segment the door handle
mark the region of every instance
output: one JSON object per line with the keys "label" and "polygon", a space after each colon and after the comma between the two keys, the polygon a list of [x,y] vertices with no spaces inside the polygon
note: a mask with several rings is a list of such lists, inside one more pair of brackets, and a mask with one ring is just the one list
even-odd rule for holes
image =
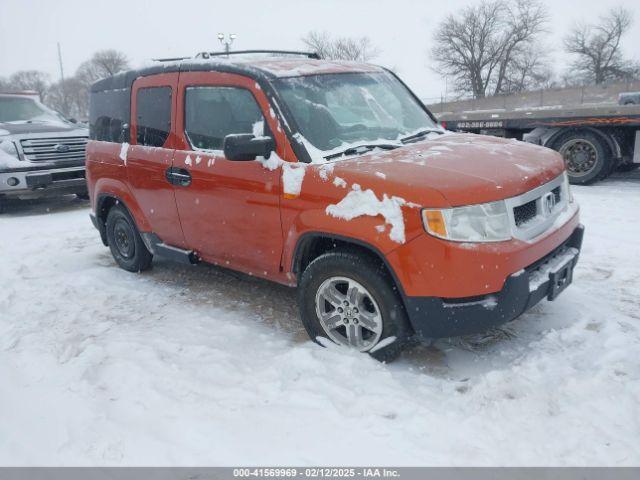
{"label": "door handle", "polygon": [[190,185],[192,180],[192,176],[188,170],[181,168],[170,167],[166,171],[166,177],[169,183],[173,185],[182,186],[186,187]]}

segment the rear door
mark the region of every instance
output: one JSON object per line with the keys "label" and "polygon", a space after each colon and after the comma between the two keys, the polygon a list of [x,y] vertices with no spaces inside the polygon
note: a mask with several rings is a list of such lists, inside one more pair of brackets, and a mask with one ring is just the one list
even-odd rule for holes
{"label": "rear door", "polygon": [[171,168],[175,149],[175,135],[171,133],[175,122],[175,110],[178,76],[178,72],[139,78],[133,83],[131,115],[131,143],[126,154],[126,161],[129,184],[154,233],[166,244],[181,247],[185,246],[184,238],[180,224],[173,186],[167,179],[167,170]]}
{"label": "rear door", "polygon": [[270,276],[279,271],[283,243],[279,208],[281,167],[277,163],[269,170],[260,160],[248,161],[233,161],[226,159],[222,151],[224,137],[229,134],[252,133],[256,135],[270,135],[275,138],[279,155],[284,158],[282,139],[276,121],[271,115],[267,98],[252,79],[237,75],[213,72],[181,72],[178,94],[178,118],[176,124],[179,146],[174,157],[174,168],[185,169],[191,177],[189,185],[175,186],[176,198],[186,242],[206,260],[261,276]]}

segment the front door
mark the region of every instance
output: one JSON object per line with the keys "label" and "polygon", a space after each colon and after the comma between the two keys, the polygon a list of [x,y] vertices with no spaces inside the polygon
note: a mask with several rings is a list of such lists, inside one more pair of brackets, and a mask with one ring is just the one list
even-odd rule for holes
{"label": "front door", "polygon": [[167,180],[166,171],[171,167],[175,149],[174,145],[175,135],[171,135],[174,118],[178,73],[138,78],[133,84],[131,116],[132,121],[131,136],[131,144],[128,148],[124,145],[120,155],[126,165],[129,185],[144,214],[148,220],[152,230],[166,244],[181,247],[185,245],[177,210],[173,185]]}
{"label": "front door", "polygon": [[278,153],[284,148],[280,134],[276,135],[277,125],[269,113],[268,101],[260,89],[255,88],[255,82],[243,76],[212,72],[200,73],[181,73],[178,91],[178,118],[176,124],[178,136],[183,145],[175,151],[173,167],[187,172],[191,176],[189,185],[175,185],[175,194],[186,243],[207,261],[261,276],[269,276],[279,271],[283,243],[279,207],[281,165],[267,167],[261,159],[250,161],[233,161],[226,159],[222,151],[224,138],[228,134],[252,133],[256,135],[271,135],[276,141]]}

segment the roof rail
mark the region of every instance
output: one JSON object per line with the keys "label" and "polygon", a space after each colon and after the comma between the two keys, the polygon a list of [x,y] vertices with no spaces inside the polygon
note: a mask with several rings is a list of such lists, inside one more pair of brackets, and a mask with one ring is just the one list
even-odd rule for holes
{"label": "roof rail", "polygon": [[206,59],[213,57],[236,55],[261,53],[270,54],[292,55],[303,56],[312,59],[320,59],[319,53],[313,52],[295,51],[281,50],[234,50],[236,51],[224,52],[201,52],[196,55],[196,58],[201,58]]}
{"label": "roof rail", "polygon": [[191,57],[173,57],[171,58],[153,58],[152,61],[163,62],[168,62],[185,60]]}

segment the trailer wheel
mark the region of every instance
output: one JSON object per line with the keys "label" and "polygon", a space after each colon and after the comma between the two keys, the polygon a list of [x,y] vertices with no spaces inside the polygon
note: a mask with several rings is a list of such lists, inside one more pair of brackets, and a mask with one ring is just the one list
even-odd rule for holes
{"label": "trailer wheel", "polygon": [[554,149],[558,151],[563,157],[569,178],[571,184],[589,184],[606,177],[611,171],[611,166],[612,160],[609,150],[602,140],[592,133],[579,131],[561,137],[554,145]]}

